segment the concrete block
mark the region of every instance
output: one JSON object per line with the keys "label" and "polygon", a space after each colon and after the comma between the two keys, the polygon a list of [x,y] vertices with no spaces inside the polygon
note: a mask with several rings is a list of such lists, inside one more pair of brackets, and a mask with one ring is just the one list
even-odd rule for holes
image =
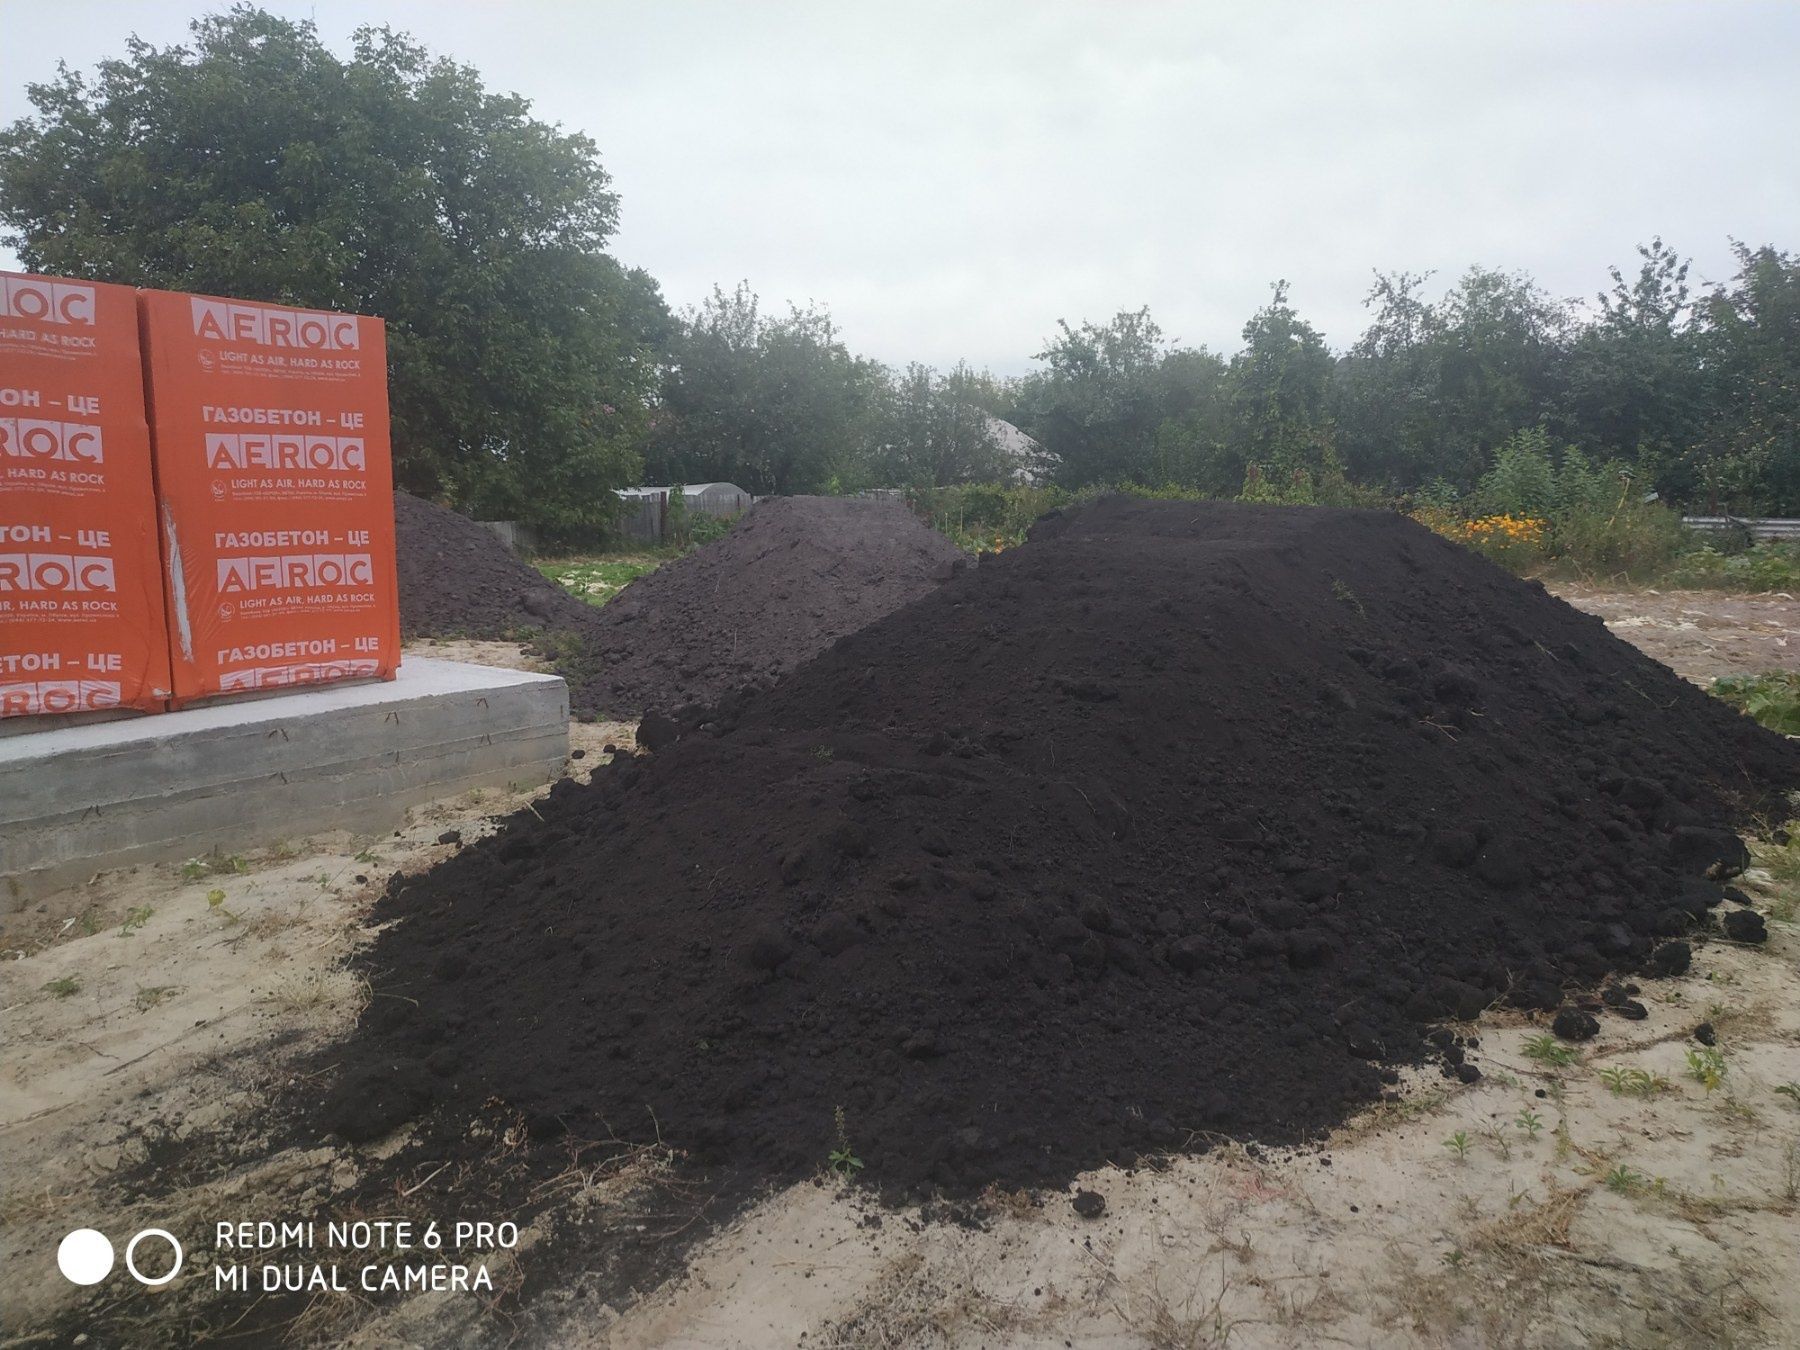
{"label": "concrete block", "polygon": [[409,807],[471,790],[543,783],[559,775],[568,754],[568,696],[558,677],[408,656],[395,681],[324,687],[281,697],[203,707],[154,716],[51,729],[0,739],[0,902],[11,910],[59,886],[81,881],[105,868],[258,847],[339,827],[372,834],[397,827]]}

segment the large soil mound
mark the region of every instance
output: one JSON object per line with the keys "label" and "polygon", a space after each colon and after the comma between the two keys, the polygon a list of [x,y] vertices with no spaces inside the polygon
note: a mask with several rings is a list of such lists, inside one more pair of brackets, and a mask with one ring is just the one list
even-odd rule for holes
{"label": "large soil mound", "polygon": [[896,503],[817,497],[774,498],[758,503],[724,536],[640,578],[604,608],[584,603],[514,556],[493,534],[464,516],[396,492],[402,627],[406,636],[453,636],[500,639],[529,635],[569,683],[572,708],[618,718],[712,702],[736,688],[769,683],[843,636],[893,611],[948,578],[965,554]]}
{"label": "large soil mound", "polygon": [[435,1104],[442,1150],[463,1148],[467,1119],[496,1097],[542,1132],[662,1139],[708,1160],[778,1179],[817,1169],[842,1137],[884,1189],[1060,1182],[1078,1169],[1223,1133],[1277,1142],[1315,1135],[1383,1092],[1399,1065],[1437,1055],[1472,1072],[1441,1024],[1500,1000],[1549,1011],[1608,975],[1678,965],[1744,855],[1731,827],[1759,793],[1800,784],[1800,752],[1611,637],[1599,622],[1393,514],[1113,500],[1041,522],[1030,541],[837,644],[769,691],[731,698],[649,759],[622,758],[587,787],[564,783],[534,810],[429,874],[396,880],[375,913],[384,926],[368,957],[375,997],[325,1111],[330,1125],[361,1139]]}
{"label": "large soil mound", "polygon": [[572,630],[580,633],[591,622],[590,607],[517,557],[501,540],[481,525],[457,513],[401,491],[395,492],[398,583],[403,637],[461,637],[496,640],[511,639],[529,632]]}

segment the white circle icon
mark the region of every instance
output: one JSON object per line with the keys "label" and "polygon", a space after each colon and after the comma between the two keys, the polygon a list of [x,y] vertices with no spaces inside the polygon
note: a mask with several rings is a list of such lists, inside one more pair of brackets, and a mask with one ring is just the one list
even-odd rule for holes
{"label": "white circle icon", "polygon": [[70,1231],[60,1243],[57,1252],[57,1263],[62,1274],[75,1285],[90,1286],[104,1280],[114,1266],[115,1254],[111,1241],[102,1233],[89,1227]]}
{"label": "white circle icon", "polygon": [[[129,1243],[126,1250],[125,1260],[129,1273],[141,1283],[150,1287],[158,1287],[172,1281],[182,1268],[184,1254],[181,1245],[174,1235],[160,1228],[148,1228],[136,1234]],[[170,1245],[174,1253],[174,1263],[164,1275],[153,1278],[143,1275],[135,1266],[134,1255],[139,1243],[146,1237],[160,1237]],[[110,1245],[108,1251],[108,1264],[110,1265]]]}

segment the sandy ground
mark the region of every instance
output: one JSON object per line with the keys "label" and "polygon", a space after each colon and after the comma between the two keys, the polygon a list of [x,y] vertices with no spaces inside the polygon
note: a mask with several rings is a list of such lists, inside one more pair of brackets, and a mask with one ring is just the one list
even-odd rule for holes
{"label": "sandy ground", "polygon": [[[1467,1028],[1485,1078],[1469,1088],[1430,1074],[1316,1150],[1283,1155],[1230,1144],[1133,1173],[1108,1168],[1080,1180],[1107,1200],[1100,1218],[1079,1218],[1067,1193],[989,1196],[972,1226],[883,1210],[824,1176],[765,1199],[690,1251],[685,1276],[640,1287],[622,1252],[682,1236],[668,1156],[646,1151],[594,1168],[573,1160],[513,1253],[492,1253],[497,1294],[423,1293],[395,1303],[321,1292],[288,1331],[295,1343],[647,1346],[1145,1345],[1150,1346],[1800,1345],[1800,1295],[1790,1258],[1800,1247],[1800,1101],[1775,1089],[1800,1080],[1800,940],[1793,892],[1754,870],[1747,883],[1773,921],[1767,949],[1708,944],[1686,977],[1645,986],[1648,1021],[1607,1020],[1576,1061],[1558,1067],[1524,1053],[1537,1029],[1508,1013]],[[368,995],[343,963],[390,874],[429,866],[481,831],[534,795],[486,793],[419,808],[400,832],[287,840],[255,854],[107,873],[3,921],[0,980],[6,1051],[0,1070],[0,1345],[59,1344],[80,1327],[100,1326],[90,1344],[186,1343],[182,1319],[209,1299],[255,1300],[212,1291],[206,1235],[219,1218],[283,1220],[344,1193],[381,1153],[259,1149],[263,1103],[355,1019]],[[1792,664],[1793,601],[1590,594],[1572,597],[1690,677]],[[85,1291],[56,1273],[55,1244],[78,1225],[121,1236],[154,1224],[185,1235],[191,1266],[166,1292],[141,1288],[121,1274]],[[1726,1073],[1711,1089],[1690,1074],[1691,1029],[1702,1019],[1716,1026]],[[581,778],[630,727],[576,724],[570,773]],[[429,643],[433,655],[529,667],[509,643]],[[427,1172],[393,1198],[396,1212],[429,1216],[450,1182]],[[554,1251],[555,1284],[532,1299],[509,1298]],[[1613,1092],[1603,1071],[1641,1068],[1640,1094]],[[496,1168],[516,1142],[495,1131]]]}
{"label": "sandy ground", "polygon": [[1618,592],[1559,582],[1550,589],[1572,604],[1602,618],[1614,634],[1633,643],[1686,678],[1705,684],[1723,675],[1800,668],[1800,600],[1786,594],[1742,596],[1706,592],[1645,590]]}

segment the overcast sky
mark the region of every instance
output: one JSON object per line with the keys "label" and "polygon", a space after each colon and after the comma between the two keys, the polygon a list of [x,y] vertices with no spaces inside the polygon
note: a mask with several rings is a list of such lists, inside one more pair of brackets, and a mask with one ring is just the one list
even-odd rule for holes
{"label": "overcast sky", "polygon": [[[1655,233],[1694,257],[1698,279],[1729,276],[1728,237],[1800,248],[1800,5],[1451,3],[1407,4],[890,3],[430,3],[271,0],[267,8],[312,19],[338,51],[358,24],[387,22],[480,69],[491,87],[529,96],[540,116],[593,135],[623,200],[617,255],[652,272],[677,307],[744,277],[770,302],[817,300],[832,309],[853,349],[888,361],[971,362],[1020,374],[1061,317],[1076,322],[1147,304],[1168,335],[1229,352],[1275,278],[1289,278],[1295,304],[1341,348],[1361,329],[1371,269],[1436,269],[1443,283],[1474,262],[1528,271],[1556,295],[1589,297]],[[130,31],[158,44],[181,40],[200,4],[0,0],[0,119],[29,112],[23,86],[64,60],[81,69],[121,51]]]}

